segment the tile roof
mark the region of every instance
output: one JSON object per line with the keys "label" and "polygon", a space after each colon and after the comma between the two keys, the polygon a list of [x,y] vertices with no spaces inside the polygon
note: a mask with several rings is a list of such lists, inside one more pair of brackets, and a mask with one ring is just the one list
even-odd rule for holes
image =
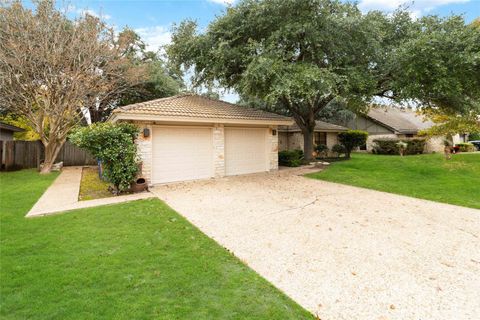
{"label": "tile roof", "polygon": [[414,110],[402,108],[390,107],[377,107],[369,110],[366,116],[373,120],[390,128],[397,132],[404,134],[416,134],[418,131],[430,128],[435,124],[431,121],[427,120],[422,116],[417,114]]}
{"label": "tile roof", "polygon": [[133,104],[118,108],[113,111],[113,115],[118,114],[126,115],[130,114],[141,115],[148,115],[159,116],[169,118],[193,118],[241,120],[260,120],[291,121],[291,119],[280,115],[257,109],[242,106],[202,96],[190,94],[183,94],[170,97],[158,99],[140,103]]}
{"label": "tile roof", "polygon": [[[348,128],[338,125],[333,124],[318,120],[316,120],[316,122],[315,131],[334,132],[340,132],[349,130]],[[279,130],[281,131],[285,131],[292,132],[300,131],[300,129],[296,123],[295,124],[288,126],[279,126]]]}

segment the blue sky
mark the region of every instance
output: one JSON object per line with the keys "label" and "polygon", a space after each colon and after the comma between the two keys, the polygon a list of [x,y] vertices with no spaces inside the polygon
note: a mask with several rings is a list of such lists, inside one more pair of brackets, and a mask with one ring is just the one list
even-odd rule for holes
{"label": "blue sky", "polygon": [[[119,29],[128,26],[136,31],[148,45],[150,49],[157,50],[159,46],[167,44],[170,40],[170,33],[172,25],[188,18],[196,20],[203,28],[218,15],[221,15],[228,4],[234,4],[236,0],[105,0],[65,0],[71,14],[81,14],[87,11],[92,14],[102,16],[110,24]],[[412,14],[416,17],[428,14],[437,14],[443,16],[453,13],[464,14],[467,21],[471,21],[480,15],[480,0],[416,0],[412,5],[412,1],[398,0],[358,0],[360,8],[365,11],[376,9],[387,11],[392,11],[400,5],[409,2]],[[236,95],[227,94],[222,97],[230,101],[236,101]]]}

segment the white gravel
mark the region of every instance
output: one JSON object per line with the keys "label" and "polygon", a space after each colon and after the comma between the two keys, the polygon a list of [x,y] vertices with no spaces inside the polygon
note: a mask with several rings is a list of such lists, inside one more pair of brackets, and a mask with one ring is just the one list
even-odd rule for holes
{"label": "white gravel", "polygon": [[300,176],[305,170],[295,170],[282,170],[276,173],[231,177],[222,179],[156,186],[152,191],[203,231],[300,304],[323,320],[354,319],[456,319],[480,319],[480,210],[471,209],[310,179]]}

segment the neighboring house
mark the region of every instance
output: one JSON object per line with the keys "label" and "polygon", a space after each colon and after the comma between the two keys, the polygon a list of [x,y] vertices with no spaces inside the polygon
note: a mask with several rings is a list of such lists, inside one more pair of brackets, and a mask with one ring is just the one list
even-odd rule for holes
{"label": "neighboring house", "polygon": [[142,163],[142,175],[152,184],[217,177],[268,171],[278,169],[278,140],[277,127],[281,125],[290,125],[293,121],[289,118],[260,110],[245,107],[201,96],[184,94],[130,105],[116,109],[108,120],[113,122],[122,121],[137,124],[142,131],[137,140],[139,153]]}
{"label": "neighboring house", "polygon": [[[419,131],[427,129],[434,125],[433,121],[426,120],[423,116],[419,115],[414,111],[410,109],[390,107],[383,107],[371,108],[368,113],[364,115],[358,115],[352,120],[347,123],[347,127],[358,130],[363,130],[368,132],[369,136],[367,140],[366,146],[360,149],[371,151],[373,147],[373,140],[381,138],[413,138],[418,137]],[[443,152],[444,146],[443,141],[445,137],[436,136],[428,139],[425,148],[425,152]],[[454,144],[467,141],[467,135],[462,135],[458,134],[453,137]]]}
{"label": "neighboring house", "polygon": [[[349,130],[348,128],[341,126],[317,120],[314,132],[314,145],[325,144],[330,150],[334,144],[338,144],[338,133]],[[303,135],[298,125],[294,124],[289,126],[279,126],[279,151],[299,149],[304,150],[304,140]]]}
{"label": "neighboring house", "polygon": [[23,129],[0,121],[0,146],[1,164],[3,167],[5,160],[5,149],[6,143],[7,141],[11,141],[14,139],[12,135],[16,132],[21,132],[25,130]]}

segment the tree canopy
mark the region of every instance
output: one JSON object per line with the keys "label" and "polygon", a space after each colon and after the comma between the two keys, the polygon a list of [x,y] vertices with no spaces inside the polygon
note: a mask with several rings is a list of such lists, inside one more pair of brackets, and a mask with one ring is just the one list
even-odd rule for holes
{"label": "tree canopy", "polygon": [[[444,19],[428,17],[417,20],[412,19],[407,11],[400,9],[390,16],[377,11],[362,13],[355,4],[331,0],[311,0],[307,1],[287,0],[244,0],[226,10],[225,14],[213,21],[203,33],[198,33],[196,23],[186,20],[174,28],[172,45],[167,49],[170,61],[176,66],[176,70],[194,68],[194,83],[220,86],[235,89],[247,102],[250,98],[264,100],[269,109],[293,116],[304,136],[305,159],[309,160],[313,149],[312,137],[315,119],[322,110],[332,103],[347,105],[350,110],[364,111],[375,96],[402,101],[414,101],[422,107],[443,109],[459,113],[478,107],[478,57],[478,28],[465,25],[463,18],[455,16]],[[451,81],[454,85],[447,90],[445,84]]]}

